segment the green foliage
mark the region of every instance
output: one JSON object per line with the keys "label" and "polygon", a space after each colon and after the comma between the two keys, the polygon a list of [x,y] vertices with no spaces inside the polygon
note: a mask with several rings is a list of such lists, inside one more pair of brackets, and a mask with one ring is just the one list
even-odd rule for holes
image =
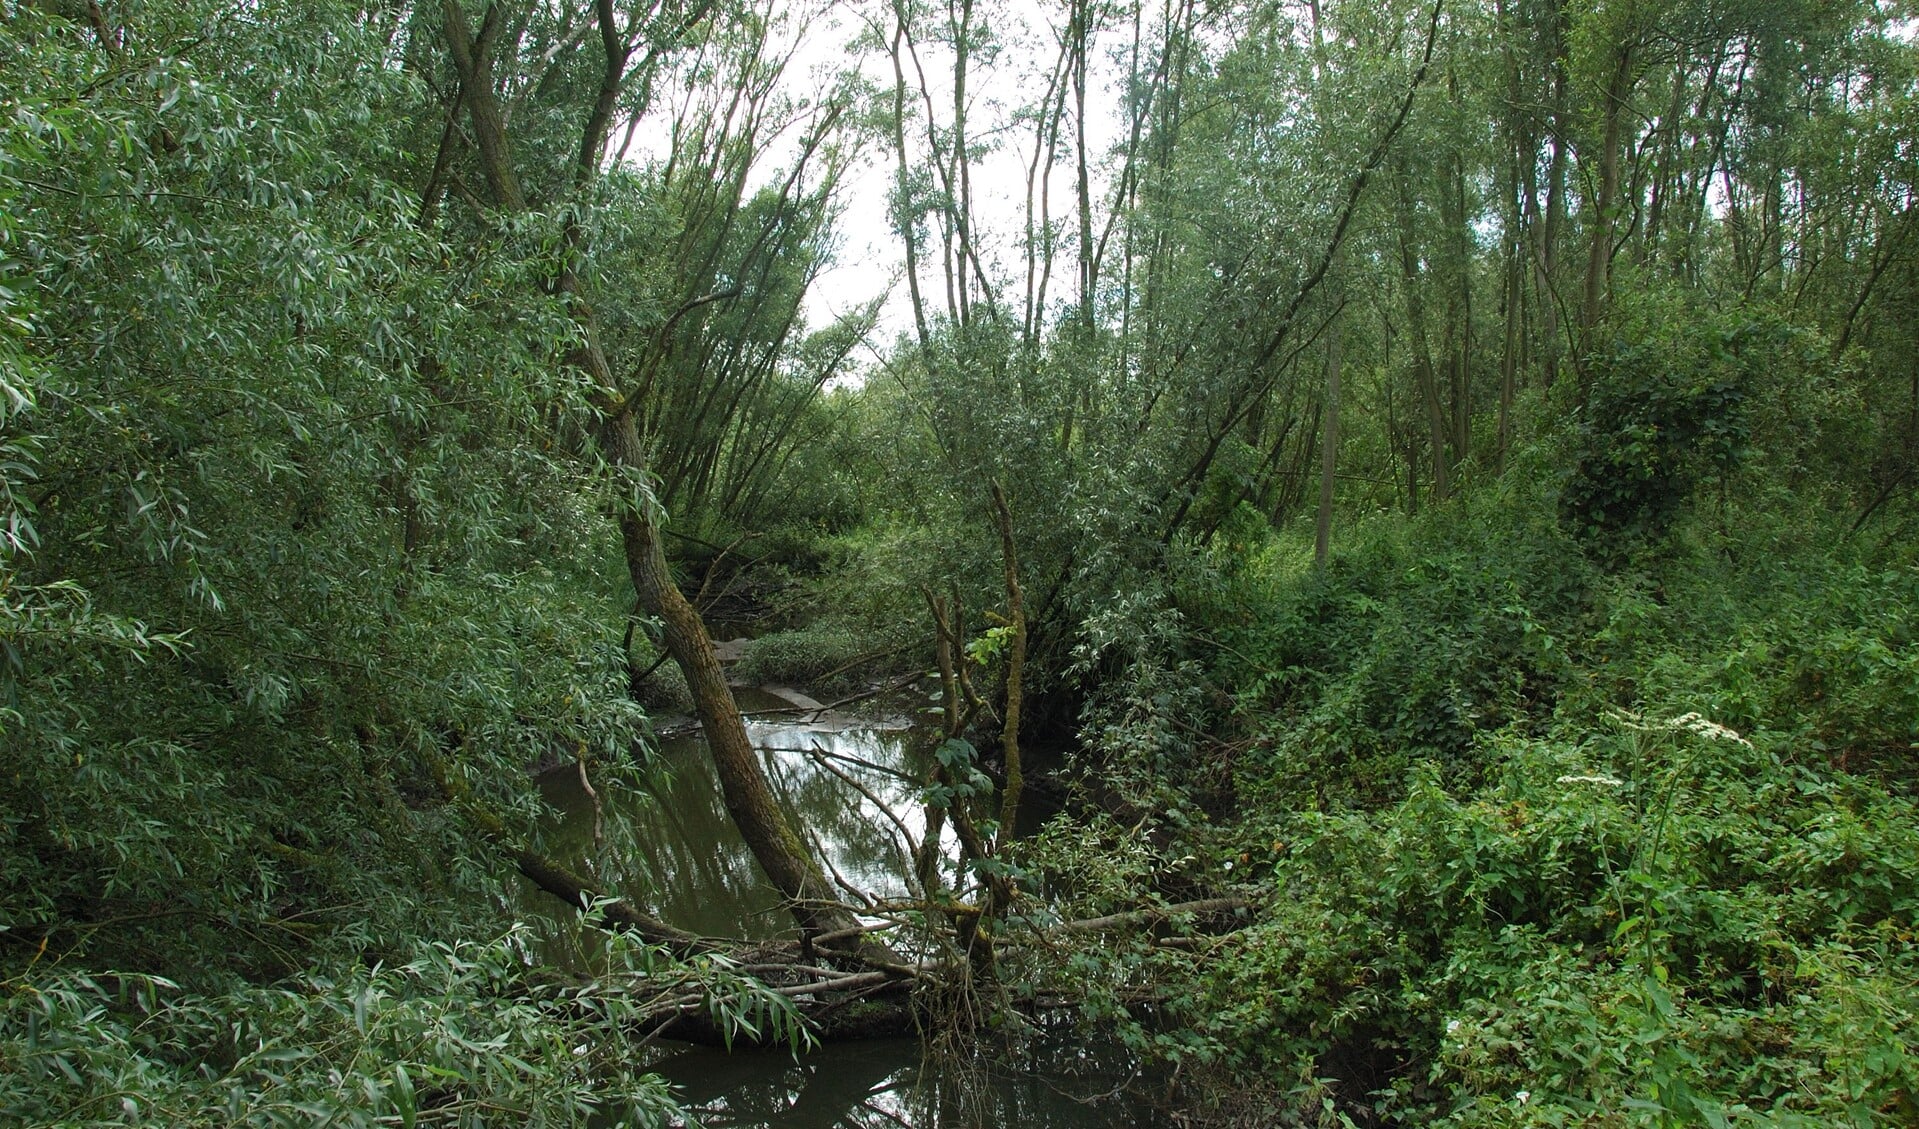
{"label": "green foliage", "polygon": [[1911,565],[1875,559],[1846,543],[1828,515],[1806,512],[1765,513],[1743,506],[1730,514],[1725,532],[1708,532],[1700,522],[1683,528],[1676,556],[1659,574],[1612,578],[1600,586],[1589,622],[1595,625],[1581,651],[1584,675],[1569,685],[1562,711],[1591,717],[1611,705],[1638,703],[1678,713],[1694,703],[1732,725],[1792,735],[1795,754],[1806,762],[1909,781],[1915,767],[1910,751],[1919,735],[1919,685],[1911,662],[1915,573]]}
{"label": "green foliage", "polygon": [[[977,749],[963,738],[949,738],[935,748],[934,753],[949,783],[934,783],[924,790],[925,803],[933,807],[950,810],[957,802],[983,805],[990,801],[994,793],[993,781],[980,769]],[[990,833],[992,824],[989,819],[983,823]]]}
{"label": "green foliage", "polygon": [[538,811],[522,770],[557,748],[625,752],[639,715],[626,701],[616,645],[620,599],[599,585],[590,553],[607,545],[603,480],[567,456],[560,436],[586,389],[549,351],[573,335],[563,310],[535,285],[547,271],[533,231],[458,256],[422,226],[405,132],[427,93],[416,77],[387,63],[392,31],[355,4],[253,5],[242,15],[212,4],[108,7],[132,32],[108,51],[90,27],[30,6],[0,23],[0,254],[0,382],[0,742],[5,749],[0,815],[0,968],[21,969],[45,945],[67,966],[169,976],[195,991],[223,990],[237,972],[263,981],[353,953],[401,960],[410,938],[498,928],[489,899],[500,873],[465,816],[446,805],[428,766],[437,760],[527,830]]}
{"label": "green foliage", "polygon": [[1910,924],[1919,903],[1914,805],[1858,780],[1828,778],[1788,764],[1717,726],[1685,718],[1622,725],[1579,741],[1500,740],[1491,751],[1498,779],[1464,796],[1423,774],[1400,804],[1372,813],[1303,813],[1250,824],[1239,844],[1262,877],[1266,916],[1200,975],[1207,994],[1195,1015],[1221,1053],[1283,1064],[1304,1057],[1344,1076],[1348,1097],[1396,1118],[1452,1124],[1902,1124],[1913,1116],[1913,1077],[1903,1035],[1919,1002],[1910,980],[1919,958]]}
{"label": "green foliage", "polygon": [[769,633],[752,640],[734,671],[735,678],[750,684],[785,684],[801,688],[814,696],[837,693],[860,684],[869,672],[872,661],[885,657],[891,649],[882,641],[841,626],[824,624],[814,627]]}
{"label": "green foliage", "polygon": [[1204,790],[1208,785],[1208,766],[1198,754],[1206,733],[1197,723],[1211,715],[1207,681],[1198,662],[1148,653],[1134,657],[1117,676],[1104,680],[1081,714],[1082,766],[1132,804],[1176,817],[1190,789]]}
{"label": "green foliage", "polygon": [[608,979],[582,988],[527,984],[522,933],[495,942],[430,944],[402,964],[317,971],[284,986],[196,994],[159,977],[130,974],[31,973],[7,984],[0,1011],[0,1104],[24,1123],[66,1126],[397,1125],[407,1126],[588,1125],[610,1115],[629,1125],[665,1125],[677,1110],[663,1081],[643,1071],[642,979],[659,979],[671,962],[629,945],[612,946]]}
{"label": "green foliage", "polygon": [[965,646],[965,654],[970,661],[982,667],[992,667],[1001,660],[1010,645],[1014,630],[1009,624],[988,629]]}
{"label": "green foliage", "polygon": [[1278,543],[1255,564],[1221,564],[1195,571],[1180,598],[1193,620],[1206,625],[1217,655],[1214,665],[1232,698],[1239,725],[1255,742],[1244,763],[1265,797],[1310,803],[1351,798],[1374,800],[1396,796],[1411,765],[1432,759],[1451,779],[1472,780],[1480,767],[1478,734],[1515,725],[1534,729],[1549,720],[1572,667],[1567,645],[1579,632],[1592,574],[1575,545],[1531,510],[1532,501],[1487,495],[1394,532],[1385,523],[1322,573],[1296,574],[1287,565],[1289,545]]}
{"label": "green foliage", "polygon": [[[1317,1124],[1327,1092],[1335,1110],[1380,1122],[1476,1125],[1899,1125],[1915,1117],[1909,1048],[1919,947],[1910,925],[1919,903],[1919,816],[1909,795],[1919,691],[1908,656],[1916,594],[1910,564],[1845,542],[1831,515],[1766,496],[1674,522],[1664,551],[1627,570],[1603,573],[1556,520],[1547,490],[1517,486],[1475,494],[1417,520],[1377,519],[1322,572],[1297,540],[1235,541],[1189,559],[1175,585],[1206,667],[1185,674],[1184,719],[1225,698],[1232,711],[1214,739],[1193,733],[1161,779],[1142,832],[1155,846],[1124,872],[1163,891],[1234,888],[1254,902],[1256,922],[1197,957],[1133,941],[1090,950],[1078,978],[1112,984],[1088,1005],[1146,1053],[1299,1085],[1269,1095],[1268,1117]],[[1050,841],[1036,855],[1045,874],[1091,849],[1127,861],[1146,844],[1109,834],[1102,847]],[[1189,1004],[1148,1023],[1126,999],[1150,986]],[[1225,796],[1193,765],[1232,772]],[[1214,819],[1195,818],[1192,799],[1212,795]]]}
{"label": "green foliage", "polygon": [[1750,436],[1747,404],[1755,368],[1775,364],[1779,356],[1758,326],[1750,321],[1689,319],[1640,321],[1622,327],[1609,349],[1587,361],[1592,370],[1589,399],[1581,415],[1579,452],[1559,503],[1564,524],[1617,559],[1623,542],[1646,541],[1662,533],[1705,475],[1734,470]]}
{"label": "green foliage", "polygon": [[[724,1028],[799,1036],[791,1007],[718,963],[688,968],[633,950],[586,990],[524,976],[517,947],[418,941],[498,932],[495,837],[537,825],[525,766],[564,755],[619,762],[641,725],[617,642],[629,602],[607,514],[654,495],[692,532],[781,533],[767,555],[796,578],[787,630],[756,640],[740,673],[832,692],[876,661],[921,662],[925,591],[957,598],[974,663],[990,668],[1005,643],[993,484],[1007,491],[1031,624],[1028,726],[1080,737],[1088,810],[1018,856],[1063,912],[1098,914],[1238,884],[1263,902],[1255,925],[1207,950],[1109,940],[1014,982],[1074,988],[1140,1051],[1298,1079],[1313,1113],[1516,1123],[1886,1124],[1912,1120],[1913,749],[1919,742],[1919,581],[1907,528],[1919,385],[1910,385],[1913,51],[1892,7],[1574,5],[1546,20],[1524,5],[1324,4],[1167,6],[1165,16],[1081,3],[1045,99],[966,132],[930,89],[864,114],[850,84],[802,101],[783,87],[782,16],[644,8],[615,118],[680,106],[665,160],[595,173],[577,124],[601,93],[586,5],[524,5],[487,40],[529,209],[489,210],[433,4],[8,4],[0,28],[0,731],[0,1099],[38,1120],[576,1122],[622,1088],[657,1119],[659,1092],[634,1073],[633,991],[707,1004]],[[811,331],[802,321],[864,120],[901,129],[894,221],[919,239],[914,340],[881,354],[864,387],[823,394],[868,343],[877,305]],[[1068,150],[1091,58],[1131,61],[1109,182],[1039,201],[1022,240],[1000,241],[962,172],[989,149],[1030,149],[1036,185],[1103,156]],[[1326,407],[1318,366],[1334,341],[1347,351],[1339,556],[1311,573],[1287,524],[1307,495]],[[894,12],[920,42],[1005,77],[1011,12],[962,29],[911,3]],[[632,406],[655,475],[607,473],[586,450],[609,403]],[[954,740],[934,803],[990,798],[977,749]],[[1129,1006],[1168,983],[1201,1002],[1154,1029]],[[618,388],[591,387],[576,364],[586,307]],[[1374,149],[1416,69],[1426,80],[1392,152]],[[1847,539],[1877,511],[1884,541]]]}

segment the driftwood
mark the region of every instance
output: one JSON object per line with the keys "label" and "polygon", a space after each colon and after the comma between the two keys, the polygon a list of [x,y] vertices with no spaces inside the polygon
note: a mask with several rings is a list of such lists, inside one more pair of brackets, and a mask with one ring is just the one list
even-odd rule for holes
{"label": "driftwood", "polygon": [[[905,1036],[920,1032],[928,1018],[922,1008],[922,988],[949,988],[964,982],[970,969],[964,957],[911,962],[872,942],[878,936],[913,924],[908,914],[927,920],[977,919],[981,908],[961,903],[890,902],[873,907],[888,920],[798,938],[755,941],[697,936],[669,925],[622,899],[611,898],[569,869],[529,851],[519,851],[515,860],[520,872],[546,892],[587,913],[595,926],[628,931],[683,958],[707,953],[725,956],[739,974],[750,976],[793,1002],[816,1040],[839,1040]],[[1034,936],[1038,944],[1114,930],[1134,930],[1167,924],[1181,918],[1216,919],[1247,907],[1245,899],[1227,897],[1150,907],[1059,923]],[[644,1025],[659,1036],[704,1045],[775,1045],[778,1041],[769,1032],[754,1036],[721,1030],[698,993],[662,1000]]]}

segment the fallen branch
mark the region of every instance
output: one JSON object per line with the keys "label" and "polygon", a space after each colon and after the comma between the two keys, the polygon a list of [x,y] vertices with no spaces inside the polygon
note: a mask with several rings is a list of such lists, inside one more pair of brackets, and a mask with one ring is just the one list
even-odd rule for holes
{"label": "fallen branch", "polygon": [[876,924],[864,925],[860,927],[818,934],[810,939],[816,944],[827,945],[833,942],[862,936],[872,933],[881,932],[900,927],[900,922],[886,921]]}
{"label": "fallen branch", "polygon": [[915,673],[860,693],[848,696],[826,704],[814,712],[815,716],[858,702],[900,689],[919,680],[924,675]]}
{"label": "fallen branch", "polygon": [[723,944],[679,929],[639,909],[627,900],[611,897],[588,881],[552,860],[525,849],[509,848],[519,872],[546,892],[587,913],[593,923],[634,933],[648,942],[665,948],[679,956],[719,950]]}
{"label": "fallen branch", "polygon": [[917,787],[922,783],[915,775],[848,754],[825,750],[816,744],[810,747],[760,745],[763,751],[805,754],[820,757],[853,765]]}
{"label": "fallen branch", "polygon": [[814,680],[818,684],[825,684],[835,677],[866,664],[882,659],[892,657],[915,647],[924,645],[924,639],[917,639],[889,647],[865,653],[828,671]]}
{"label": "fallen branch", "polygon": [[1062,923],[1052,928],[1052,932],[1075,933],[1095,932],[1109,929],[1156,923],[1177,916],[1211,914],[1248,908],[1250,903],[1244,898],[1230,897],[1193,901],[1162,907],[1151,907]]}
{"label": "fallen branch", "polygon": [[779,994],[789,996],[809,995],[823,992],[844,991],[877,986],[895,982],[901,978],[884,971],[873,971],[851,974],[798,985],[779,987],[772,989]]}

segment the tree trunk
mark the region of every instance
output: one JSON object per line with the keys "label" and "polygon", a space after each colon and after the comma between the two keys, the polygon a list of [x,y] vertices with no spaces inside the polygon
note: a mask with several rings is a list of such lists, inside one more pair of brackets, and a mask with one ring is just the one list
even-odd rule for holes
{"label": "tree trunk", "polygon": [[[641,503],[623,506],[619,520],[624,558],[640,604],[661,622],[663,643],[686,677],[720,781],[725,809],[775,889],[790,902],[796,921],[809,933],[834,932],[858,926],[852,914],[838,904],[834,889],[778,806],[745,730],[744,723],[700,617],[672,580],[657,529]],[[631,412],[619,410],[603,419],[600,430],[601,446],[611,465],[642,471],[641,445]]]}
{"label": "tree trunk", "polygon": [[1073,0],[1069,22],[1069,35],[1072,41],[1072,92],[1074,100],[1079,234],[1079,313],[1082,332],[1090,343],[1094,327],[1097,269],[1095,260],[1086,125],[1087,52],[1091,12],[1088,0]]}
{"label": "tree trunk", "polygon": [[1621,129],[1632,86],[1633,51],[1623,44],[1617,51],[1613,73],[1608,84],[1601,109],[1603,124],[1599,158],[1599,181],[1591,208],[1592,223],[1580,329],[1588,334],[1598,322],[1607,296],[1615,217],[1619,204]]}
{"label": "tree trunk", "polygon": [[1421,282],[1421,268],[1413,240],[1415,218],[1408,180],[1402,171],[1398,180],[1399,202],[1399,246],[1408,317],[1408,343],[1416,386],[1426,416],[1434,475],[1431,499],[1434,503],[1444,502],[1449,497],[1448,421],[1430,352]]}
{"label": "tree trunk", "polygon": [[[790,902],[796,920],[806,933],[857,931],[857,919],[836,901],[834,890],[776,804],[701,620],[670,577],[658,531],[642,499],[632,498],[622,505],[619,522],[626,562],[640,605],[662,623],[663,644],[687,677],[720,780],[726,809],[775,889]],[[568,226],[565,255],[554,278],[554,291],[565,296],[583,338],[564,360],[587,375],[600,416],[597,439],[608,464],[643,481],[648,468],[630,400],[618,394],[619,382],[599,341],[597,322],[572,260],[577,251],[578,229]],[[496,206],[510,213],[524,212],[528,205],[520,190],[491,74],[487,40],[499,9],[492,6],[476,40],[455,0],[442,0],[447,39],[460,78],[482,167]],[[606,87],[617,89],[626,77],[627,50],[609,26],[611,5],[600,9],[606,64],[603,96],[583,128],[577,174],[582,183],[595,173],[608,122]]]}
{"label": "tree trunk", "polygon": [[[1511,439],[1511,414],[1515,396],[1522,340],[1522,289],[1520,259],[1520,232],[1509,230],[1507,238],[1504,289],[1505,336],[1501,362],[1501,382],[1497,424],[1496,473],[1503,475]],[[1516,222],[1516,216],[1509,216],[1509,222]]]}
{"label": "tree trunk", "polygon": [[1529,207],[1535,210],[1531,227],[1537,234],[1535,257],[1536,303],[1541,315],[1542,379],[1548,390],[1555,384],[1564,347],[1563,321],[1558,288],[1560,237],[1565,225],[1567,181],[1567,149],[1569,86],[1565,58],[1565,14],[1556,4],[1549,25],[1549,67],[1552,75],[1548,132],[1551,154],[1548,162],[1544,216],[1537,215],[1537,193],[1531,189],[1535,176],[1530,152],[1525,162]]}
{"label": "tree trunk", "polygon": [[1341,371],[1343,360],[1341,350],[1342,336],[1336,325],[1330,335],[1325,396],[1321,411],[1323,422],[1322,426],[1321,477],[1315,540],[1315,566],[1322,569],[1328,563],[1337,453]]}
{"label": "tree trunk", "polygon": [[1002,547],[1004,582],[1008,603],[1007,620],[1011,633],[1005,689],[1005,703],[1002,732],[1002,749],[1005,766],[1005,780],[1000,817],[1000,842],[1007,842],[1013,835],[1023,791],[1022,761],[1019,741],[1023,692],[1023,677],[1027,646],[1027,628],[1022,589],[1020,584],[1010,510],[1003,489],[995,480],[991,485],[997,527]]}
{"label": "tree trunk", "polygon": [[[1453,242],[1448,266],[1452,276],[1447,332],[1451,426],[1450,443],[1455,460],[1462,466],[1472,459],[1473,264],[1475,248],[1472,217],[1467,198],[1467,174],[1464,156],[1456,153],[1451,157],[1445,221]],[[1456,75],[1452,80],[1452,97],[1460,97]]]}

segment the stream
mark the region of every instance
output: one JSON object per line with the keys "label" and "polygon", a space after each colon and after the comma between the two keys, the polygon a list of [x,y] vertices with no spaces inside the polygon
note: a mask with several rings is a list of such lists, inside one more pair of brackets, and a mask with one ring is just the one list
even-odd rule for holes
{"label": "stream", "polygon": [[[1087,1046],[1067,1033],[1041,1039],[1019,1064],[964,1062],[926,1055],[918,1039],[884,1039],[830,1044],[797,1057],[784,1051],[724,1051],[665,1043],[653,1068],[669,1080],[699,1126],[798,1129],[955,1129],[1007,1125],[1077,1129],[1154,1123],[1164,1118],[1135,1089],[1132,1059],[1116,1046]],[[538,784],[556,814],[544,840],[549,854],[634,898],[667,922],[703,935],[759,938],[790,930],[791,922],[726,813],[705,743],[696,733],[662,739],[658,759],[642,772],[638,788],[599,778],[603,841],[595,848],[593,805],[571,764],[542,775]],[[811,722],[776,712],[790,703],[760,691],[735,690],[774,791],[832,873],[878,897],[905,895],[906,855],[896,827],[867,799],[817,762],[809,749],[831,754],[833,765],[888,805],[917,839],[925,830],[914,781],[924,768],[904,725],[826,716]],[[555,900],[525,882],[512,908],[544,937],[534,956],[550,964],[576,968],[592,939]]]}

